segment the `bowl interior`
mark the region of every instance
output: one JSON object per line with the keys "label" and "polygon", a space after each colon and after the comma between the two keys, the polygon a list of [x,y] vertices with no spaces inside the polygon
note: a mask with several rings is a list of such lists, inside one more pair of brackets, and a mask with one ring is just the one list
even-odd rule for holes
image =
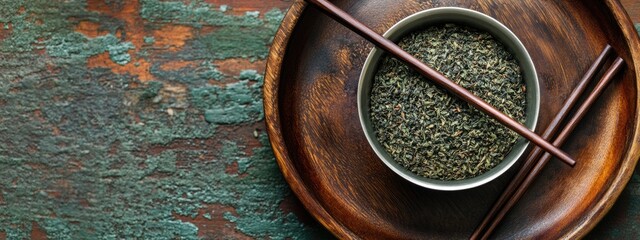
{"label": "bowl interior", "polygon": [[[461,25],[466,25],[490,33],[510,51],[519,63],[527,89],[526,104],[526,119],[525,126],[534,131],[537,122],[540,104],[539,93],[539,85],[535,68],[531,59],[524,46],[512,32],[498,21],[479,12],[467,9],[454,7],[443,7],[425,10],[411,15],[392,26],[383,36],[395,42],[403,36],[413,31],[422,29],[428,26],[444,23],[455,23]],[[374,76],[384,51],[378,48],[374,48],[367,58],[360,76],[357,100],[360,121],[368,141],[379,158],[396,173],[413,183],[427,188],[439,190],[461,190],[476,187],[495,179],[511,167],[523,154],[528,144],[527,140],[520,137],[503,161],[495,167],[485,173],[475,177],[462,180],[448,181],[438,180],[422,177],[406,169],[395,161],[384,149],[375,137],[369,113],[370,105],[369,98],[371,91]]]}

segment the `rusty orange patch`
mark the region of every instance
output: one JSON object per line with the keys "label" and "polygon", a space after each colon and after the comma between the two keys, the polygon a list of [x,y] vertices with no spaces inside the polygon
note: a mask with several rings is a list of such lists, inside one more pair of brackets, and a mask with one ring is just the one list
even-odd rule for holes
{"label": "rusty orange patch", "polygon": [[95,67],[102,67],[111,69],[111,71],[117,74],[128,74],[138,76],[139,81],[148,81],[155,78],[150,72],[151,64],[144,59],[137,56],[136,52],[139,51],[144,42],[144,37],[146,33],[144,27],[144,22],[139,14],[140,4],[138,0],[124,1],[123,4],[108,4],[103,0],[87,0],[87,7],[88,10],[102,13],[121,20],[125,23],[123,29],[118,29],[115,34],[119,39],[126,35],[125,41],[130,41],[134,46],[135,50],[130,50],[131,61],[124,66],[114,63],[109,57],[108,53],[103,53],[90,57],[87,64],[90,68]]}
{"label": "rusty orange patch", "polygon": [[185,42],[193,37],[193,28],[188,26],[180,25],[166,25],[160,29],[153,32],[155,40],[154,46],[162,48],[167,48],[172,51],[176,51],[185,45]]}
{"label": "rusty orange patch", "polygon": [[208,35],[222,28],[218,26],[206,25],[204,25],[197,30],[197,34],[203,36]]}
{"label": "rusty orange patch", "polygon": [[94,38],[103,35],[107,34],[108,32],[99,30],[101,24],[92,21],[88,21],[84,20],[79,22],[75,29],[75,31],[83,34],[88,37]]}
{"label": "rusty orange patch", "polygon": [[264,60],[261,60],[252,62],[246,59],[226,59],[222,60],[214,61],[214,65],[218,66],[218,70],[224,74],[228,76],[238,76],[242,70],[253,69],[261,73],[265,71],[266,63]]}
{"label": "rusty orange patch", "polygon": [[45,231],[41,228],[37,222],[33,221],[32,224],[30,236],[30,239],[34,239],[36,240],[43,239],[47,239],[47,235]]}
{"label": "rusty orange patch", "polygon": [[[126,41],[131,41],[138,50],[143,43],[145,33],[144,26],[144,22],[142,18],[139,14],[140,5],[139,0],[123,1],[123,4],[106,4],[104,0],[88,0],[87,5],[87,9],[91,11],[96,11],[121,20],[125,23],[123,31],[126,35]],[[118,31],[123,30],[119,28],[115,35],[118,36]]]}
{"label": "rusty orange patch", "polygon": [[120,65],[112,61],[109,56],[109,52],[103,52],[105,53],[98,54],[88,58],[88,64],[87,62],[89,68],[99,68],[97,67],[107,68],[111,69],[111,71],[117,74],[128,74],[132,75],[137,76],[139,80],[145,82],[154,79],[153,75],[152,75],[149,70],[152,65],[143,59],[137,59],[130,62],[125,65]]}
{"label": "rusty orange patch", "polygon": [[[184,222],[190,222],[198,227],[198,236],[205,239],[215,239],[230,238],[243,240],[246,239],[253,239],[236,229],[236,224],[224,218],[224,214],[228,212],[233,215],[237,215],[236,209],[230,206],[218,204],[202,204],[204,205],[198,212],[198,216],[194,218],[187,216],[182,216],[177,214],[173,214],[173,217]],[[203,217],[206,213],[208,217]]]}
{"label": "rusty orange patch", "polygon": [[106,3],[105,0],[87,0],[87,10],[91,11],[107,13],[108,12],[110,12],[110,8],[109,7]]}

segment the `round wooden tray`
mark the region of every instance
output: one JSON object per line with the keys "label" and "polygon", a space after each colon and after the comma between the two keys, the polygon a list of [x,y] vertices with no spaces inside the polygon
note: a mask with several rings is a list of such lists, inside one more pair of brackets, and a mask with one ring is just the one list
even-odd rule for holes
{"label": "round wooden tray", "polygon": [[[271,142],[278,162],[285,177],[293,190],[313,216],[339,238],[468,238],[513,175],[514,170],[481,187],[464,191],[446,192],[423,189],[404,180],[385,167],[370,148],[360,127],[356,107],[356,93],[361,67],[372,45],[303,2],[295,2],[288,12],[276,36],[269,56],[264,91],[266,120]],[[637,73],[640,69],[640,42],[627,15],[616,0],[596,1],[447,0],[433,1],[357,1],[335,0],[335,4],[381,34],[399,20],[420,10],[443,6],[460,6],[483,12],[502,22],[518,36],[530,52],[541,82],[541,110],[538,132],[548,124],[578,80],[608,42],[626,62],[626,66],[604,93],[563,148],[579,162],[572,169],[556,160],[551,162],[517,205],[508,215],[492,237],[501,238],[555,238],[584,236],[608,211],[631,176],[639,156],[638,85]]]}

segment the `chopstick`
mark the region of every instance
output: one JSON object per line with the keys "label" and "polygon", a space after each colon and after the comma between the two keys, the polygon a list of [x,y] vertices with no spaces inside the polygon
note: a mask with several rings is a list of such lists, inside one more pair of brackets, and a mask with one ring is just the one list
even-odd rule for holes
{"label": "chopstick", "polygon": [[[605,62],[605,58],[610,54],[612,49],[610,45],[607,45],[593,63],[578,84],[571,93],[555,117],[548,126],[542,135],[543,139],[551,139],[557,131],[561,128],[561,124],[569,114],[570,110],[574,107],[580,97],[584,92],[589,82],[593,79],[598,69],[602,68]],[[543,151],[539,147],[535,147],[529,155],[518,172],[496,202],[494,204],[492,208],[471,236],[471,239],[475,239],[479,238],[481,233],[500,210],[506,202],[514,193],[537,162]]]}
{"label": "chopstick", "polygon": [[524,126],[503,113],[492,106],[466,89],[456,84],[440,73],[423,63],[418,59],[403,50],[391,41],[378,34],[348,14],[326,0],[304,0],[316,7],[324,13],[346,27],[375,45],[389,53],[432,81],[488,115],[507,127],[535,144],[572,167],[576,162],[564,152]]}
{"label": "chopstick", "polygon": [[[624,62],[623,58],[617,57],[616,59],[606,72],[582,105],[577,109],[575,114],[568,122],[564,128],[553,142],[555,145],[560,146],[565,142],[570,134],[575,128],[598,97],[622,67]],[[495,229],[505,216],[508,211],[512,208],[523,195],[528,188],[539,174],[551,157],[547,152],[537,162],[534,167],[510,198],[495,216],[491,223],[480,239],[487,239]],[[507,194],[506,190],[504,194]],[[476,239],[473,236],[472,239]]]}

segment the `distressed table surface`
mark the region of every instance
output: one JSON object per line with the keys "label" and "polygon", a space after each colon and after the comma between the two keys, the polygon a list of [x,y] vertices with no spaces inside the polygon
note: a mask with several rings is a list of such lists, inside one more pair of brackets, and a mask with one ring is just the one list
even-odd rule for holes
{"label": "distressed table surface", "polygon": [[[236,239],[263,238],[326,239],[331,235],[309,216],[283,180],[273,156],[264,130],[261,88],[268,47],[290,1],[268,0],[193,0],[189,1],[133,0],[68,0],[30,1],[0,0],[0,239],[152,238],[157,239],[231,238]],[[640,238],[640,169],[634,176],[614,207],[591,234],[589,238]],[[635,22],[640,22],[640,1],[622,0]]]}

